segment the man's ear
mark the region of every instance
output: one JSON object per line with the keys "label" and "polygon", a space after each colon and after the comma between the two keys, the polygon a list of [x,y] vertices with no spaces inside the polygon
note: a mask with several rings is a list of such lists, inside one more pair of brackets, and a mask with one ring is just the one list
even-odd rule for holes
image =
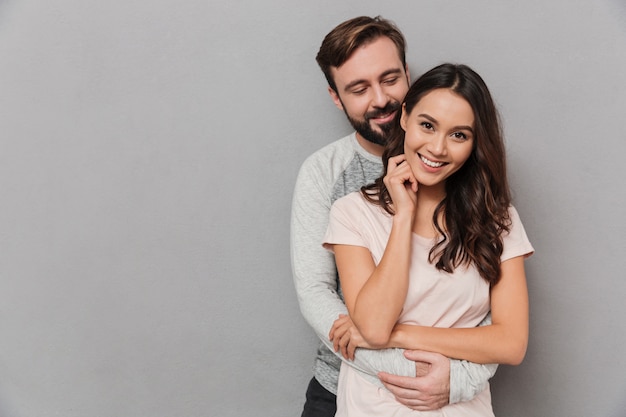
{"label": "man's ear", "polygon": [[331,97],[331,98],[336,106],[338,108],[343,111],[344,110],[343,105],[339,96],[336,91],[329,86],[328,87],[328,91]]}
{"label": "man's ear", "polygon": [[411,81],[410,72],[408,66],[408,64],[405,64],[405,71],[407,79],[407,82],[409,86],[411,85]]}

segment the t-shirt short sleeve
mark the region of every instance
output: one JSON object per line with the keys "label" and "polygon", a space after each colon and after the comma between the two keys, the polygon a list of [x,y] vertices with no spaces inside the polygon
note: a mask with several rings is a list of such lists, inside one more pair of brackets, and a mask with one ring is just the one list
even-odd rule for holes
{"label": "t-shirt short sleeve", "polygon": [[531,244],[528,238],[518,213],[516,209],[511,206],[509,209],[509,213],[511,221],[510,231],[502,235],[503,243],[503,252],[501,256],[501,262],[520,256],[529,257],[534,253],[534,249]]}
{"label": "t-shirt short sleeve", "polygon": [[327,249],[331,251],[334,244],[339,244],[368,247],[364,236],[362,233],[363,229],[361,223],[363,216],[361,209],[361,205],[355,204],[354,199],[360,197],[356,192],[336,200],[331,207],[328,227],[323,240],[323,246]]}

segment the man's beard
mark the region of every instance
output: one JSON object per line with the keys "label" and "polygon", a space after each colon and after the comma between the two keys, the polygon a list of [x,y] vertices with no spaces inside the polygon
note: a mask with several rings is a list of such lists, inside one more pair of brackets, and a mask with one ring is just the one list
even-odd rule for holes
{"label": "man's beard", "polygon": [[392,131],[395,120],[384,124],[377,124],[381,131],[382,132],[375,131],[370,124],[370,119],[383,115],[391,113],[400,109],[400,102],[394,101],[389,103],[383,108],[366,113],[363,120],[357,120],[350,117],[346,111],[346,115],[353,128],[366,140],[377,145],[384,146],[387,144],[391,131]]}

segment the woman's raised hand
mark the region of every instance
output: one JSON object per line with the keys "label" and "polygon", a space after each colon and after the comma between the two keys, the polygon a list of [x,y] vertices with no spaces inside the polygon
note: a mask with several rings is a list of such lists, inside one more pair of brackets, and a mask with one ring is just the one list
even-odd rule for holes
{"label": "woman's raised hand", "polygon": [[405,210],[414,213],[417,199],[416,195],[418,188],[418,183],[409,165],[406,161],[406,155],[402,154],[389,158],[388,162],[387,173],[383,181],[388,190],[393,203],[395,214],[398,214]]}

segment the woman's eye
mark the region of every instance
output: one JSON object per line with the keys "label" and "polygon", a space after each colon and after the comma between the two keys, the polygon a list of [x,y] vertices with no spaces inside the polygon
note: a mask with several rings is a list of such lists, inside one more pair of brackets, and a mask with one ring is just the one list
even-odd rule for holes
{"label": "woman's eye", "polygon": [[422,122],[421,124],[422,128],[423,126],[424,128],[429,130],[433,128],[433,125],[431,123],[427,122]]}
{"label": "woman's eye", "polygon": [[452,134],[455,139],[463,140],[465,140],[467,139],[467,135],[465,133],[461,132],[456,132]]}

